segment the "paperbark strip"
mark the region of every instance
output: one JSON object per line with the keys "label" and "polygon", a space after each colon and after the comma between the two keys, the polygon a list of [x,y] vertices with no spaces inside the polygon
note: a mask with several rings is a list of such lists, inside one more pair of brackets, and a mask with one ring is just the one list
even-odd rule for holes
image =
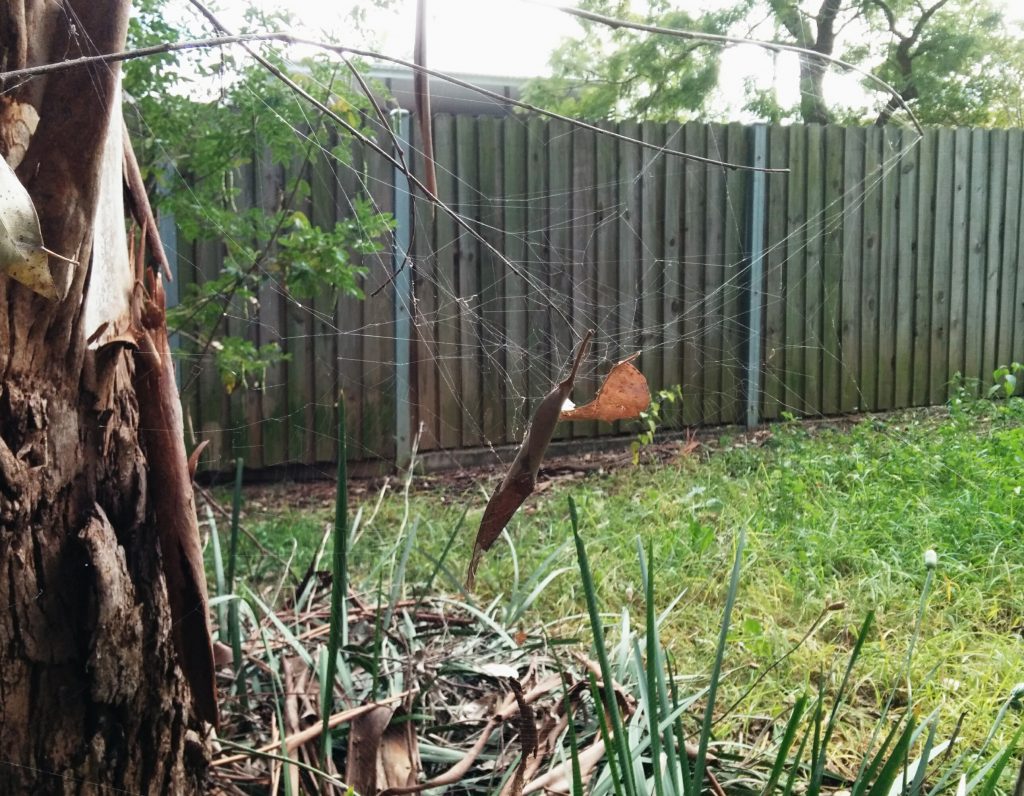
{"label": "paperbark strip", "polygon": [[181,432],[183,426],[165,320],[164,292],[159,274],[150,271],[150,297],[142,316],[142,331],[136,356],[136,391],[140,396],[141,431],[154,487],[151,494],[154,518],[158,531],[173,625],[172,632],[181,667],[189,684],[196,713],[202,719],[216,726],[218,722],[213,655],[208,618],[206,581],[188,460]]}

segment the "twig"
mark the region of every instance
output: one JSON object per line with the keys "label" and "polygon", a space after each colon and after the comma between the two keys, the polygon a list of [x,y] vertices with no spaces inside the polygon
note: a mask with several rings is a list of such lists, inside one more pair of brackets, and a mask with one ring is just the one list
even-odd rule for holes
{"label": "twig", "polygon": [[[401,164],[402,171],[406,174],[411,173],[411,169],[406,158],[406,154],[397,136],[391,131],[390,122],[359,70],[354,66],[348,58],[342,55],[343,60],[365,96],[371,104],[383,127],[392,132],[392,138],[396,154]],[[387,279],[370,294],[371,298],[375,297],[394,281],[410,261],[410,252],[415,245],[416,225],[412,227],[409,246],[403,253],[403,259],[398,268],[394,269]],[[394,242],[395,236],[392,232],[392,239]],[[436,189],[432,191],[436,193]]]}
{"label": "twig", "polygon": [[426,0],[417,0],[415,41],[413,58],[416,66],[421,67],[413,72],[414,90],[414,106],[419,119],[421,130],[421,143],[424,160],[424,175],[428,189],[433,193],[437,194],[436,171],[432,132],[431,96],[427,74],[421,69],[426,66],[427,56],[426,13]]}
{"label": "twig", "polygon": [[[290,764],[306,770],[332,784],[342,788],[346,787],[344,782],[330,774],[307,764],[303,762],[272,753],[269,749],[276,747],[276,743],[268,748],[252,749],[240,744],[224,739],[218,739],[219,743],[236,749],[245,750],[245,754],[237,755],[232,758],[222,758],[222,760],[233,762],[241,762],[252,756],[258,756],[268,759],[277,763]],[[227,764],[215,761],[210,765],[222,765]]]}
{"label": "twig", "polygon": [[[401,700],[417,692],[417,689],[409,689],[393,696],[369,703],[334,714],[328,721],[328,729],[332,729],[378,708]],[[216,759],[211,762],[210,766],[219,767],[246,760],[254,754],[263,756],[281,747],[281,742],[277,741],[255,749],[248,748],[220,739],[221,743],[245,750],[245,753]],[[323,731],[323,721],[319,721],[306,729],[285,737],[282,742],[289,753],[306,742],[318,737]],[[286,761],[294,764],[295,760],[287,759]]]}
{"label": "twig", "polygon": [[149,245],[152,254],[168,281],[173,281],[170,266],[160,238],[158,226],[149,201],[139,165],[131,141],[126,122],[122,121],[122,134],[124,155],[123,174],[132,213],[140,227],[144,230],[143,235]]}

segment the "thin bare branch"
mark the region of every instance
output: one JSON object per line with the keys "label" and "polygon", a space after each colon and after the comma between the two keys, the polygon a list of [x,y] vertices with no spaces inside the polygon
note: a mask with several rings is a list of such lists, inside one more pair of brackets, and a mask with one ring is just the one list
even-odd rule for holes
{"label": "thin bare branch", "polygon": [[[186,51],[235,44],[266,42],[311,46],[330,52],[372,58],[402,66],[474,92],[482,96],[618,140],[667,155],[722,168],[769,173],[790,173],[788,168],[757,167],[699,156],[633,138],[497,93],[437,70],[418,65],[410,61],[369,50],[341,45],[333,45],[283,32],[272,32],[211,37],[180,42],[172,42],[121,52],[84,57],[0,73],[0,81],[11,79],[32,77],[104,62],[119,62],[173,52]],[[786,45],[770,45],[775,49],[800,50]],[[433,199],[429,190],[425,195]]]}

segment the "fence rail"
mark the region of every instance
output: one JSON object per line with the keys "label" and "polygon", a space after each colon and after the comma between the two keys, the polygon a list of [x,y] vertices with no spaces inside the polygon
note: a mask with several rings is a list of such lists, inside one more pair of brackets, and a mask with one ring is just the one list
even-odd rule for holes
{"label": "fence rail", "polygon": [[[186,371],[198,376],[183,396],[188,428],[212,443],[206,466],[220,469],[239,454],[253,467],[334,460],[333,404],[340,388],[348,395],[350,448],[354,458],[392,460],[404,456],[405,438],[397,446],[396,385],[408,382],[409,428],[422,427],[421,450],[466,448],[519,442],[529,409],[557,378],[583,330],[596,328],[597,344],[577,389],[585,398],[611,362],[636,350],[653,391],[679,383],[684,399],[667,419],[676,426],[744,422],[751,399],[759,419],[881,410],[942,403],[956,374],[987,383],[994,368],[1024,355],[1024,227],[1021,202],[1024,131],[928,130],[920,140],[912,130],[801,125],[768,127],[759,153],[752,126],[623,122],[611,129],[655,148],[532,117],[483,118],[438,115],[434,127],[439,197],[470,221],[484,243],[420,197],[411,201],[411,293],[391,279],[391,252],[364,258],[366,299],[319,297],[307,306],[268,285],[256,307],[232,307],[226,328],[259,343],[278,340],[291,359],[270,369],[263,390],[225,393],[210,363],[181,352]],[[349,213],[348,198],[366,191],[384,212],[395,209],[395,171],[381,156],[356,149],[348,165],[318,153],[303,168],[312,188],[306,209],[315,223],[330,224]],[[178,275],[182,285],[216,277],[222,262],[222,243],[178,240]],[[240,206],[273,206],[285,174],[259,158],[240,175]],[[765,162],[791,171],[754,180],[748,171],[705,165],[667,155],[658,146],[737,163]],[[413,316],[408,362],[396,358],[396,308]],[[616,434],[622,427],[591,423],[560,426],[561,439]],[[408,157],[420,168],[415,133]]]}

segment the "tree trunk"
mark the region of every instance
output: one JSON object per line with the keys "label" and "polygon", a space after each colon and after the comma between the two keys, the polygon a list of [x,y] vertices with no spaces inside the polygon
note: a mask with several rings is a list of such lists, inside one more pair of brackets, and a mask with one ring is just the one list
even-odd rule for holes
{"label": "tree trunk", "polygon": [[[179,414],[167,413],[167,397],[141,393],[162,383],[157,369],[170,363],[135,340],[159,341],[163,315],[144,301],[145,292],[130,265],[124,231],[118,66],[99,65],[0,85],[0,155],[13,165],[37,208],[45,247],[80,264],[71,266],[51,256],[50,266],[62,300],[49,301],[0,273],[0,794],[198,793],[209,754],[192,703],[208,719],[210,693],[188,689],[197,669],[179,654],[206,626],[205,606],[198,595],[184,607],[197,617],[183,642],[180,616],[173,623],[168,594],[178,587],[166,577],[165,513],[171,505],[197,548],[194,506],[179,484],[184,465]],[[0,72],[124,48],[129,4],[123,0],[0,0]],[[168,420],[160,437],[144,429],[154,412]],[[198,668],[206,664],[209,632],[199,643]],[[201,574],[192,592],[206,598]]]}
{"label": "tree trunk", "polygon": [[801,117],[804,123],[828,124],[831,119],[831,114],[824,97],[824,79],[826,71],[826,63],[812,55],[801,54],[800,62]]}

